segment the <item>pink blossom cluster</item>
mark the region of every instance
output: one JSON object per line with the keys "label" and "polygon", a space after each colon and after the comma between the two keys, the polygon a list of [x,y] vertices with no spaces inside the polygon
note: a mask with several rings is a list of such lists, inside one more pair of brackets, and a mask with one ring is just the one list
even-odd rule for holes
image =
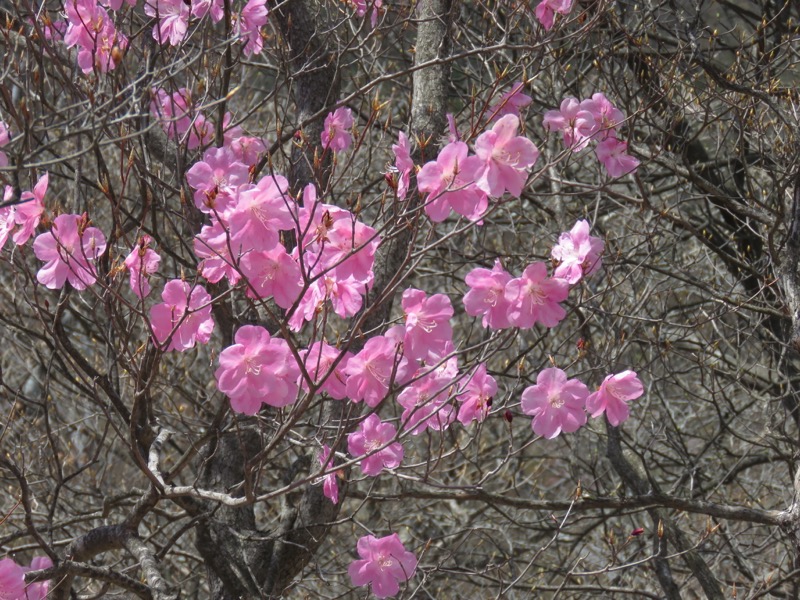
{"label": "pink blossom cluster", "polygon": [[536,384],[523,390],[521,407],[524,413],[533,417],[531,426],[534,432],[549,439],[557,437],[561,432],[570,433],[576,431],[587,422],[587,411],[594,419],[604,413],[612,426],[618,426],[629,417],[628,403],[640,397],[644,392],[642,383],[634,371],[629,370],[607,376],[596,392],[590,393],[585,384],[576,379],[569,379],[563,370],[554,367],[545,369],[538,374]]}
{"label": "pink blossom cluster", "polygon": [[351,132],[354,122],[351,109],[344,107],[340,107],[328,114],[325,119],[321,139],[322,147],[327,150],[329,149],[334,152],[340,152],[346,150],[352,145],[353,139]]}
{"label": "pink blossom cluster", "polygon": [[[64,35],[64,42],[68,48],[78,47],[77,62],[84,73],[95,71],[103,73],[115,69],[128,45],[128,38],[116,29],[113,19],[103,7],[99,5],[97,0],[69,0],[64,3],[67,25]],[[105,4],[113,10],[118,10],[122,4],[122,0],[114,0]],[[134,5],[136,0],[127,0]]]}
{"label": "pink blossom cluster", "polygon": [[561,131],[565,146],[577,152],[587,147],[592,140],[596,141],[595,154],[611,177],[616,178],[634,171],[640,164],[638,160],[627,153],[627,142],[617,139],[617,130],[625,120],[624,114],[618,109],[601,93],[595,93],[591,98],[581,101],[573,97],[564,98],[559,110],[550,110],[545,113],[543,124],[548,131]]}
{"label": "pink blossom cluster", "polygon": [[[153,38],[161,44],[167,43],[172,46],[180,45],[187,38],[191,17],[201,19],[208,15],[215,24],[224,18],[224,4],[222,0],[146,0],[144,8],[145,14],[158,20],[153,29]],[[263,41],[261,37],[261,28],[267,23],[268,11],[265,0],[249,0],[233,18],[233,30],[244,45],[244,53],[248,56],[260,53],[263,48]]]}
{"label": "pink blossom cluster", "polygon": [[0,599],[5,600],[45,600],[48,596],[50,585],[49,581],[26,584],[24,577],[27,572],[51,568],[53,564],[50,558],[40,556],[33,559],[30,565],[26,567],[18,564],[11,558],[0,559]]}
{"label": "pink blossom cluster", "polygon": [[579,220],[569,232],[562,233],[551,255],[557,265],[552,278],[548,276],[547,267],[544,262],[535,262],[527,266],[520,277],[514,278],[504,268],[498,258],[491,270],[483,268],[475,268],[466,275],[465,282],[469,288],[463,299],[467,314],[482,317],[483,327],[494,329],[503,329],[512,327],[531,328],[537,323],[549,328],[556,327],[566,315],[566,310],[559,304],[566,300],[571,286],[576,284],[584,277],[597,271],[601,265],[601,255],[605,247],[602,239],[590,235],[590,224],[584,220]]}
{"label": "pink blossom cluster", "polygon": [[444,221],[450,214],[451,210],[473,221],[479,221],[489,208],[489,197],[500,198],[507,190],[513,197],[519,197],[526,182],[530,170],[538,158],[539,152],[535,145],[525,137],[517,135],[519,128],[519,118],[514,114],[507,114],[499,119],[492,128],[478,136],[474,143],[475,155],[469,155],[469,147],[463,141],[452,141],[443,148],[436,159],[425,164],[417,175],[418,190],[427,194],[425,212],[434,223]]}

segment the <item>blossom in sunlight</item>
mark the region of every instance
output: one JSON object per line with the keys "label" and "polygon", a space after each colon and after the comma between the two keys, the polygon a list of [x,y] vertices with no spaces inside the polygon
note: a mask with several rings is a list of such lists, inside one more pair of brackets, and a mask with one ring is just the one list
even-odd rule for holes
{"label": "blossom in sunlight", "polygon": [[211,315],[211,297],[204,287],[176,279],[167,282],[162,293],[163,302],[152,307],[150,315],[150,320],[154,337],[159,345],[167,344],[163,351],[177,350],[181,352],[193,348],[196,343],[208,343],[214,328],[214,322]]}
{"label": "blossom in sunlight", "polygon": [[377,414],[373,413],[363,420],[356,431],[348,435],[348,452],[354,457],[363,457],[359,464],[364,476],[378,476],[385,469],[394,469],[401,464],[404,454],[403,446],[398,442],[391,442],[397,436],[397,431],[394,425],[382,422]]}
{"label": "blossom in sunlight", "polygon": [[353,562],[349,567],[348,572],[354,585],[360,586],[371,585],[372,591],[377,598],[385,598],[396,595],[400,589],[399,584],[410,579],[416,572],[417,560],[414,554],[406,550],[398,535],[395,533],[387,537],[379,538],[369,535],[362,537],[358,540],[357,547],[360,559]]}
{"label": "blossom in sunlight", "polygon": [[37,273],[37,280],[50,289],[61,289],[67,281],[77,290],[82,290],[96,282],[96,272],[94,262],[106,249],[106,240],[104,234],[97,228],[88,226],[89,221],[86,215],[76,215],[64,214],[55,218],[50,231],[40,235],[34,240],[33,247],[35,256],[46,263]]}
{"label": "blossom in sunlight", "polygon": [[586,385],[576,379],[568,380],[565,372],[557,368],[546,368],[538,374],[536,385],[528,387],[523,391],[521,405],[524,413],[533,417],[532,428],[535,433],[550,439],[557,437],[561,432],[571,433],[577,430],[587,422],[587,416],[585,410],[586,399],[589,393]]}
{"label": "blossom in sunlight", "polygon": [[644,392],[643,385],[634,371],[627,370],[620,373],[607,376],[597,391],[589,395],[586,401],[586,408],[592,417],[597,417],[604,413],[612,426],[618,426],[628,418],[630,411],[628,403],[642,396]]}

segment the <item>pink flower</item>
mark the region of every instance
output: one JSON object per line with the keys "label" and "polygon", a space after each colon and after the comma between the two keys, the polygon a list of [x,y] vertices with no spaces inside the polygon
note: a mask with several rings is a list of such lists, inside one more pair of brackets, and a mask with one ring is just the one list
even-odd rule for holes
{"label": "pink flower", "polygon": [[408,369],[408,359],[402,357],[395,341],[385,336],[376,336],[369,339],[362,350],[348,361],[344,371],[347,377],[346,389],[347,395],[354,403],[363,400],[370,407],[376,407],[388,393],[392,381],[402,382]]}
{"label": "pink flower", "polygon": [[[322,479],[324,496],[330,500],[334,505],[338,504],[339,494],[337,479],[338,471],[323,476]],[[334,458],[328,445],[323,444],[321,452],[318,457],[323,471],[331,469],[334,465]]]}
{"label": "pink flower", "polygon": [[194,347],[195,343],[208,343],[214,328],[214,322],[211,316],[211,297],[203,286],[195,285],[179,280],[170,280],[166,285],[161,295],[163,302],[152,307],[150,317],[154,338],[161,347],[169,341],[163,351],[184,351]]}
{"label": "pink flower", "polygon": [[397,436],[397,430],[391,423],[382,423],[377,414],[373,413],[360,423],[358,430],[348,435],[348,452],[354,457],[364,456],[359,465],[363,474],[369,476],[378,476],[384,468],[392,470],[401,464],[404,453],[403,447],[399,442],[389,443]]}
{"label": "pink flower", "polygon": [[200,211],[207,213],[216,213],[222,216],[230,208],[234,201],[233,197],[238,187],[249,182],[249,171],[247,166],[237,160],[232,150],[225,148],[214,148],[206,151],[203,156],[203,160],[196,163],[188,170],[186,177],[189,184],[195,191],[194,198],[195,204]]}
{"label": "pink flower", "polygon": [[492,270],[481,268],[474,269],[466,276],[465,281],[470,288],[463,300],[467,314],[474,316],[483,316],[482,322],[483,326],[495,329],[501,329],[511,327],[509,316],[512,304],[505,297],[505,287],[512,279],[510,274],[503,268],[499,259],[497,259]]}
{"label": "pink flower", "polygon": [[565,279],[570,285],[574,285],[584,277],[592,274],[601,267],[601,255],[604,249],[604,243],[602,239],[589,235],[590,226],[587,220],[578,220],[570,232],[565,232],[560,235],[558,244],[552,249],[551,257],[559,263],[554,273],[555,277]]}
{"label": "pink flower", "polygon": [[266,252],[255,251],[246,253],[240,261],[240,270],[248,281],[247,294],[250,298],[265,299],[273,297],[277,305],[288,310],[295,302],[303,289],[303,280],[299,265],[286,251],[282,245],[278,245]]}
{"label": "pink flower", "polygon": [[[346,378],[344,367],[353,354],[349,351],[344,353],[323,341],[313,343],[308,349],[300,352],[309,376],[314,383],[319,386],[319,391],[326,393],[332,398],[339,400],[343,399],[347,396],[346,389]],[[303,390],[309,390],[307,381],[303,378],[302,384]],[[334,368],[334,362],[341,357],[341,359]]]}
{"label": "pink flower", "polygon": [[[16,226],[16,206],[12,205],[8,205],[0,208],[0,250],[4,247]],[[7,185],[4,189],[3,198],[3,203],[11,202],[14,196],[14,191],[12,187]]]}
{"label": "pink flower", "polygon": [[580,151],[588,145],[592,136],[597,130],[597,125],[593,113],[582,107],[580,102],[574,96],[563,99],[559,110],[551,110],[546,112],[543,122],[545,128],[550,131],[562,131],[564,144],[575,152]]}
{"label": "pink flower", "polygon": [[[212,218],[212,224],[203,226],[200,233],[194,239],[194,250],[197,257],[202,259],[199,264],[198,268],[202,276],[212,283],[216,283],[225,277],[234,286],[241,277],[236,265],[241,251],[240,245],[232,243],[227,229],[218,221]],[[232,256],[231,249],[236,253],[236,257]]]}
{"label": "pink flower", "polygon": [[255,250],[267,252],[280,243],[279,234],[281,230],[295,229],[293,214],[296,204],[288,193],[289,184],[285,177],[278,175],[266,175],[254,186],[239,186],[237,194],[236,203],[227,216],[230,229],[232,242],[236,242],[245,251]]}
{"label": "pink flower", "polygon": [[50,289],[61,289],[67,281],[77,290],[82,290],[96,282],[96,272],[93,262],[106,250],[106,241],[102,232],[97,228],[88,226],[89,221],[86,215],[65,215],[56,218],[50,231],[40,235],[34,240],[33,247],[35,256],[46,263],[37,273],[37,280]]}
{"label": "pink flower", "polygon": [[161,258],[156,252],[149,247],[151,240],[150,236],[144,235],[123,262],[130,273],[130,285],[135,295],[142,299],[150,293],[151,287],[148,279],[150,275],[156,272],[159,266]]}
{"label": "pink flower", "polygon": [[436,160],[426,163],[417,175],[418,187],[420,191],[428,194],[425,212],[433,222],[442,222],[449,216],[451,208],[460,214],[474,221],[478,221],[488,208],[488,199],[485,193],[475,185],[475,175],[482,165],[480,158],[474,156],[468,157],[468,146],[463,142],[457,141],[449,144],[442,149]]}
{"label": "pink flower", "polygon": [[609,137],[597,144],[595,150],[596,156],[606,169],[611,177],[617,178],[636,170],[640,163],[637,159],[627,154],[627,142],[620,141],[613,137]]}
{"label": "pink flower", "polygon": [[145,0],[144,11],[147,16],[157,18],[158,22],[153,29],[153,37],[159,44],[168,43],[173,46],[179,45],[186,37],[191,10],[191,4],[180,0]]}
{"label": "pink flower", "polygon": [[68,25],[64,34],[64,41],[67,47],[79,46],[78,63],[84,73],[88,73],[97,68],[101,73],[115,68],[114,50],[123,51],[127,48],[128,42],[127,38],[116,30],[113,21],[105,10],[97,4],[96,0],[68,0],[65,4],[65,9]]}
{"label": "pink flower", "polygon": [[324,122],[324,128],[321,135],[321,141],[323,148],[338,152],[346,150],[352,145],[353,139],[350,132],[354,125],[354,121],[351,110],[346,107],[340,107],[333,112],[328,114]]}
{"label": "pink flower", "polygon": [[217,23],[224,18],[224,4],[223,0],[192,0],[191,5],[191,14],[199,19],[203,18],[210,11],[212,22]]}
{"label": "pink flower", "polygon": [[398,404],[404,408],[401,418],[403,429],[414,435],[419,435],[427,429],[435,431],[443,431],[449,428],[456,415],[454,410],[449,402],[453,386],[453,381],[457,375],[457,359],[453,357],[438,368],[431,370],[426,366],[419,370],[425,374],[412,384],[404,389],[397,397]]}
{"label": "pink flower", "polygon": [[500,198],[507,189],[514,197],[519,197],[527,179],[529,171],[538,158],[539,152],[535,145],[525,137],[516,135],[519,127],[519,118],[515,115],[509,113],[496,122],[491,130],[484,132],[475,140],[475,151],[482,164],[475,172],[475,185],[490,196]]}
{"label": "pink flower", "polygon": [[[8,127],[6,123],[0,120],[0,148],[6,145],[11,141],[10,133]],[[0,151],[0,168],[8,166],[8,158],[6,154]]]}
{"label": "pink flower", "polygon": [[[21,596],[21,600],[47,600],[50,586],[50,581],[44,581],[29,584],[25,590],[25,594]],[[49,557],[43,556],[33,558],[30,566],[22,568],[24,572],[47,569],[53,566],[53,562]],[[0,580],[0,598],[2,598],[3,590],[2,582]]]}
{"label": "pink flower", "polygon": [[498,390],[497,384],[494,378],[488,374],[485,363],[481,363],[475,370],[463,390],[456,397],[461,406],[458,412],[458,419],[464,426],[475,420],[482,422],[486,417],[491,407],[492,401]]}
{"label": "pink flower", "polygon": [[644,392],[643,386],[635,371],[627,370],[620,373],[606,377],[597,391],[589,395],[586,401],[586,408],[593,418],[605,413],[611,426],[618,426],[629,417],[629,408],[627,403],[640,397]]}
{"label": "pink flower", "polygon": [[369,535],[360,538],[357,544],[358,553],[362,560],[353,561],[348,570],[353,585],[362,586],[371,584],[373,593],[380,599],[396,595],[399,591],[399,582],[405,582],[415,575],[417,560],[412,552],[406,551],[398,535],[395,533],[387,537],[379,538]]}
{"label": "pink flower", "polygon": [[334,279],[340,281],[352,278],[361,285],[362,290],[371,286],[374,277],[373,268],[376,253],[381,240],[375,229],[366,225],[357,219],[350,211],[316,201],[316,189],[310,184],[305,188],[303,196],[304,205],[299,212],[299,227],[302,237],[303,262],[305,270],[312,276],[327,274]]}
{"label": "pink flower", "polygon": [[509,114],[519,117],[520,109],[529,105],[532,101],[531,97],[523,93],[525,82],[515,82],[510,90],[501,95],[497,103],[493,105],[488,109],[490,115],[489,122]]}
{"label": "pink flower", "polygon": [[0,599],[5,600],[16,600],[25,598],[25,582],[24,578],[25,570],[10,558],[0,559]]}
{"label": "pink flower", "polygon": [[24,244],[32,236],[35,229],[38,225],[45,209],[43,201],[48,187],[49,179],[49,174],[45,173],[39,179],[32,192],[28,191],[22,193],[19,204],[15,207],[15,222],[22,227],[13,235],[13,240],[15,244],[20,245]]}
{"label": "pink flower", "polygon": [[572,433],[585,424],[587,419],[584,407],[589,393],[587,387],[577,379],[567,380],[566,372],[557,368],[546,368],[538,374],[536,385],[526,388],[522,395],[522,409],[524,413],[533,417],[532,428],[535,433],[550,439],[557,437],[561,432]]}
{"label": "pink flower", "polygon": [[399,174],[397,186],[397,197],[402,200],[406,197],[410,184],[410,175],[414,168],[414,164],[411,155],[411,149],[409,140],[405,133],[401,131],[399,135],[398,143],[391,146],[396,158],[395,167]]}
{"label": "pink flower", "polygon": [[511,325],[522,328],[531,328],[537,322],[549,328],[555,327],[566,315],[566,311],[558,303],[565,301],[569,293],[569,285],[564,279],[547,278],[547,269],[544,263],[536,262],[527,267],[520,278],[511,279],[506,286],[504,299],[512,305],[509,315]]}
{"label": "pink flower", "polygon": [[435,294],[429,297],[421,290],[410,288],[404,291],[402,297],[402,306],[405,316],[405,327],[404,348],[405,356],[410,360],[424,359],[430,351],[442,355],[448,343],[452,341],[453,330],[449,320],[455,315],[449,297],[443,294]]}
{"label": "pink flower", "polygon": [[212,141],[214,134],[213,123],[209,122],[193,105],[190,92],[185,88],[181,88],[170,95],[162,89],[153,90],[153,98],[151,102],[151,112],[157,116],[164,130],[170,138],[186,144],[187,149],[192,150],[198,147],[206,145]]}
{"label": "pink flower", "polygon": [[542,0],[537,6],[535,10],[535,15],[546,31],[549,31],[553,26],[555,13],[566,15],[571,11],[572,5],[572,0]]}
{"label": "pink flower", "polygon": [[581,109],[586,110],[592,113],[597,124],[597,129],[603,131],[602,139],[609,137],[615,137],[615,130],[625,119],[624,114],[611,103],[603,93],[594,93],[591,99],[584,100],[581,104]]}
{"label": "pink flower", "polygon": [[371,26],[375,28],[379,14],[379,10],[382,6],[382,0],[352,0],[357,10],[356,15],[362,18],[366,14],[368,6],[369,5],[373,7],[371,15]]}
{"label": "pink flower", "polygon": [[297,381],[300,376],[300,369],[286,341],[279,338],[272,338],[267,330],[260,326],[246,325],[237,330],[235,337],[235,344],[223,350],[219,357],[219,367],[215,373],[218,389],[230,398],[232,410],[249,415],[255,415],[263,403],[279,408],[293,403],[297,397],[298,388]]}
{"label": "pink flower", "polygon": [[267,23],[268,11],[266,4],[266,0],[249,0],[241,11],[238,21],[238,32],[245,45],[244,52],[246,56],[251,56],[254,54],[259,54],[263,48],[263,42],[260,29]]}

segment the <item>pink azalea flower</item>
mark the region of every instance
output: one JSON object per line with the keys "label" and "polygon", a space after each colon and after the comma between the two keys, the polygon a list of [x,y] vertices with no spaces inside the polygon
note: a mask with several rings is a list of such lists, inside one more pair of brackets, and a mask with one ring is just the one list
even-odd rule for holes
{"label": "pink azalea flower", "polygon": [[597,125],[593,113],[581,107],[581,103],[575,97],[568,97],[563,100],[559,110],[551,110],[546,112],[543,122],[545,128],[550,131],[562,131],[564,144],[575,152],[582,150],[589,144],[591,137],[597,130]]}
{"label": "pink azalea flower", "polygon": [[[240,244],[232,244],[229,233],[225,227],[218,221],[212,218],[212,224],[203,226],[200,233],[194,239],[194,250],[197,257],[201,259],[198,268],[202,276],[212,283],[216,283],[226,277],[233,286],[240,280],[241,276],[237,267],[238,258],[241,253]],[[232,247],[236,253],[236,257],[231,255]]]}
{"label": "pink azalea flower", "polygon": [[508,319],[512,326],[523,328],[531,328],[537,322],[549,328],[555,327],[566,315],[566,310],[558,304],[566,299],[569,293],[569,284],[563,279],[547,277],[547,268],[544,263],[536,262],[527,267],[520,278],[511,279],[506,286],[505,293],[505,300],[512,304]]}
{"label": "pink azalea flower", "polygon": [[247,294],[250,298],[265,299],[273,297],[277,305],[288,310],[298,298],[303,288],[303,280],[299,265],[286,251],[282,245],[278,245],[266,252],[255,251],[246,253],[240,261],[240,271],[248,281]]}
{"label": "pink azalea flower", "polygon": [[546,31],[549,31],[553,26],[555,13],[566,15],[571,11],[572,5],[572,0],[542,0],[537,6],[535,10],[535,15]]}
{"label": "pink azalea flower", "polygon": [[106,11],[93,0],[70,0],[64,4],[68,25],[64,34],[64,41],[67,47],[79,46],[78,63],[84,73],[88,73],[96,69],[103,73],[115,68],[114,50],[123,51],[127,48],[128,40],[123,34],[117,31],[112,20]]}
{"label": "pink azalea flower", "polygon": [[193,105],[190,92],[185,88],[181,88],[170,95],[162,89],[153,90],[153,98],[151,102],[151,111],[158,119],[170,139],[178,140],[186,143],[187,149],[192,150],[198,147],[206,145],[212,141],[214,134],[213,124],[208,121]]}
{"label": "pink azalea flower", "polygon": [[635,171],[640,164],[639,160],[627,154],[627,142],[617,140],[616,138],[609,137],[597,144],[595,150],[596,156],[606,169],[611,177],[616,178]]}
{"label": "pink azalea flower", "polygon": [[25,582],[24,578],[25,570],[13,560],[10,558],[0,559],[0,599],[5,600],[16,600],[25,598]]}
{"label": "pink azalea flower", "polygon": [[[50,586],[50,581],[44,581],[29,584],[25,590],[24,595],[20,596],[20,600],[47,600]],[[43,556],[33,558],[30,566],[21,568],[26,572],[47,569],[53,566],[53,562],[49,557]],[[2,585],[2,581],[0,581],[0,598],[3,598],[4,589]]]}
{"label": "pink azalea flower", "polygon": [[279,234],[281,230],[293,229],[295,225],[293,214],[296,204],[288,193],[289,184],[285,177],[278,175],[266,175],[254,186],[240,186],[237,192],[236,203],[227,216],[231,234],[231,240],[241,246],[244,251],[270,251],[280,242]]}
{"label": "pink azalea flower", "polygon": [[591,112],[597,124],[597,129],[603,131],[602,139],[609,137],[615,137],[614,133],[616,128],[625,121],[625,115],[611,103],[603,93],[594,93],[591,99],[584,100],[581,104],[581,109]]}
{"label": "pink azalea flower", "polygon": [[385,598],[396,595],[399,591],[399,583],[409,580],[416,572],[417,560],[412,552],[406,551],[398,535],[395,533],[387,537],[379,538],[369,535],[360,538],[357,545],[358,552],[361,559],[353,562],[348,570],[352,583],[358,586],[364,586],[370,584],[373,592],[377,598]]}
{"label": "pink azalea flower", "polygon": [[304,205],[299,212],[299,227],[302,237],[303,265],[311,277],[325,273],[337,280],[352,278],[364,288],[371,286],[374,277],[373,268],[376,253],[381,240],[375,229],[366,225],[360,221],[349,211],[334,206],[316,202],[316,189],[311,183],[305,188],[303,196]]}
{"label": "pink azalea flower", "polygon": [[409,140],[405,133],[401,131],[399,135],[398,143],[391,146],[396,158],[395,167],[399,174],[397,186],[397,195],[398,199],[405,199],[410,185],[410,175],[414,168],[414,164],[411,155],[411,148]]}
{"label": "pink azalea flower", "polygon": [[21,226],[13,236],[13,240],[15,244],[20,245],[24,244],[32,236],[35,229],[38,225],[45,210],[44,203],[44,196],[47,190],[49,181],[49,174],[45,173],[39,179],[32,192],[30,191],[23,192],[20,198],[20,204],[16,205],[15,210],[15,220],[17,224]]}
{"label": "pink azalea flower", "polygon": [[516,135],[519,127],[519,120],[516,115],[508,114],[496,122],[491,130],[484,132],[475,140],[475,151],[482,164],[475,172],[475,185],[490,196],[500,198],[507,189],[515,198],[520,196],[530,169],[538,158],[539,152],[536,146],[525,137]]}
{"label": "pink azalea flower", "polygon": [[379,10],[382,6],[382,0],[352,0],[352,1],[356,8],[358,17],[364,17],[367,11],[368,5],[373,7],[371,14],[371,26],[375,28],[379,14]]}
{"label": "pink azalea flower", "polygon": [[226,113],[223,120],[224,132],[224,146],[232,151],[236,159],[249,167],[255,165],[258,161],[260,155],[266,151],[266,147],[262,139],[245,135],[240,126],[231,126],[230,124],[233,118],[231,113]]}
{"label": "pink azalea flower", "polygon": [[470,288],[463,300],[467,314],[473,316],[482,316],[482,326],[494,329],[501,329],[511,327],[509,316],[512,304],[505,297],[505,288],[512,278],[510,274],[503,268],[499,259],[497,259],[492,270],[477,268],[473,270],[466,276],[465,281]]}
{"label": "pink azalea flower", "polygon": [[182,0],[145,0],[144,11],[147,16],[157,18],[158,22],[153,29],[153,38],[160,44],[168,43],[173,46],[179,45],[186,38],[191,11],[191,3],[187,3]]}
{"label": "pink azalea flower", "polygon": [[216,213],[222,216],[230,208],[234,201],[233,197],[238,187],[248,182],[249,178],[249,171],[247,166],[237,160],[232,150],[225,148],[214,148],[208,150],[204,153],[203,160],[196,163],[188,170],[186,176],[189,186],[195,190],[194,197],[195,204],[200,211],[207,213]]}
{"label": "pink azalea flower", "polygon": [[596,418],[605,412],[609,422],[613,426],[618,426],[629,417],[629,408],[627,403],[640,397],[644,392],[643,386],[635,371],[627,370],[620,373],[606,377],[597,391],[589,395],[586,401],[586,408],[592,417]]}
{"label": "pink azalea flower", "polygon": [[[320,386],[319,391],[323,392],[332,398],[339,400],[346,398],[346,375],[344,371],[344,367],[353,354],[348,351],[343,353],[339,350],[323,341],[314,342],[307,350],[300,351],[304,364],[309,376],[314,383]],[[309,391],[308,382],[303,378],[302,385],[303,389]],[[342,357],[335,367],[333,367],[334,361]]]}
{"label": "pink azalea flower", "polygon": [[426,366],[419,370],[425,374],[412,384],[401,391],[397,398],[398,404],[404,408],[401,418],[404,430],[410,431],[412,435],[419,435],[427,429],[435,431],[443,431],[449,428],[456,416],[454,409],[449,403],[453,386],[453,381],[457,375],[457,359],[453,357],[438,368],[431,370]]}
{"label": "pink azalea flower", "polygon": [[354,122],[351,109],[344,107],[340,107],[328,114],[324,122],[324,128],[321,134],[321,141],[323,148],[338,152],[348,149],[352,144],[353,140],[351,132]]}
{"label": "pink azalea flower", "polygon": [[348,398],[357,403],[363,399],[368,406],[373,407],[377,406],[387,395],[394,376],[394,381],[401,383],[407,374],[408,366],[408,360],[401,356],[395,341],[385,336],[376,336],[369,339],[362,350],[348,361],[344,371],[347,376],[346,390]]}
{"label": "pink azalea flower", "polygon": [[97,228],[88,226],[89,221],[86,215],[64,215],[55,218],[51,230],[38,236],[34,241],[33,246],[35,256],[46,263],[37,273],[37,280],[50,289],[61,289],[67,281],[77,290],[82,290],[96,282],[96,272],[93,262],[106,250],[106,241],[102,232]]}
{"label": "pink azalea flower", "polygon": [[536,385],[528,387],[523,391],[521,405],[524,413],[533,417],[532,428],[535,433],[550,439],[557,437],[561,432],[571,433],[577,430],[587,422],[587,416],[584,408],[589,391],[583,383],[576,379],[567,380],[566,372],[557,368],[546,368],[538,374]]}
{"label": "pink azalea flower", "polygon": [[498,388],[496,381],[492,376],[488,375],[485,363],[480,363],[463,389],[456,397],[461,406],[458,412],[458,419],[464,426],[475,420],[482,422],[486,417],[491,407],[492,401],[497,392]]}
{"label": "pink azalea flower", "polygon": [[475,156],[468,157],[468,146],[463,142],[458,141],[449,144],[442,149],[436,160],[426,163],[417,175],[418,187],[420,191],[428,194],[425,212],[433,222],[442,222],[449,216],[451,208],[460,214],[474,221],[478,221],[488,208],[488,199],[485,193],[475,185],[475,174],[482,167],[481,159]]}
{"label": "pink azalea flower", "polygon": [[[337,479],[337,471],[323,476],[322,479],[324,496],[330,500],[334,505],[339,503],[339,493]],[[318,457],[320,464],[323,470],[328,470],[334,466],[334,460],[329,446],[323,443],[321,452]]]}
{"label": "pink azalea flower", "polygon": [[367,476],[378,476],[384,468],[392,470],[401,464],[404,453],[403,445],[398,442],[390,443],[397,436],[397,431],[393,424],[381,422],[377,414],[373,413],[360,423],[358,430],[348,435],[348,452],[354,457],[363,456],[360,465],[362,473]]}
{"label": "pink azalea flower", "polygon": [[219,367],[215,373],[218,389],[229,397],[232,409],[237,412],[250,415],[256,414],[263,403],[279,408],[293,403],[297,397],[298,388],[297,381],[300,376],[300,370],[285,340],[278,338],[272,338],[267,330],[260,326],[247,325],[238,329],[235,335],[235,344],[223,350],[219,357]]}
{"label": "pink azalea flower", "polygon": [[214,328],[214,322],[211,316],[211,297],[204,287],[179,280],[170,280],[166,285],[161,295],[163,302],[152,307],[150,317],[154,338],[163,351],[177,350],[181,352],[193,348],[196,343],[208,343]]}
{"label": "pink azalea flower", "polygon": [[[10,133],[8,127],[6,123],[0,120],[0,147],[7,145],[11,141]],[[8,166],[8,158],[6,154],[0,151],[0,168]]]}
{"label": "pink azalea flower", "polygon": [[224,16],[224,4],[223,0],[192,0],[191,5],[191,14],[196,18],[200,19],[210,12],[211,18],[214,23],[220,22]]}
{"label": "pink azalea flower", "polygon": [[[0,249],[2,249],[13,232],[16,225],[16,205],[8,205],[0,208]],[[4,189],[3,198],[4,203],[10,202],[14,196],[14,191],[12,187],[7,185]]]}
{"label": "pink azalea flower", "polygon": [[261,36],[261,27],[267,23],[268,11],[266,4],[266,0],[249,0],[241,11],[238,21],[238,33],[245,45],[244,52],[246,56],[251,56],[254,54],[260,54],[263,48],[263,40]]}
{"label": "pink azalea flower", "polygon": [[525,82],[515,82],[510,90],[501,95],[497,103],[491,106],[488,110],[490,115],[489,121],[499,119],[506,115],[511,114],[519,117],[521,109],[529,105],[532,101],[531,97],[523,93]]}
{"label": "pink azalea flower", "polygon": [[601,266],[601,255],[604,249],[604,243],[602,239],[589,235],[590,226],[587,220],[578,220],[570,232],[565,232],[560,235],[558,244],[552,250],[551,255],[554,260],[558,261],[558,265],[554,273],[554,277],[565,279],[570,285],[574,285],[584,277],[596,272]]}
{"label": "pink azalea flower", "polygon": [[156,272],[159,266],[161,258],[154,250],[149,247],[151,240],[150,236],[144,235],[125,260],[124,263],[130,274],[130,285],[135,295],[141,299],[148,295],[152,289],[148,279],[150,275]]}
{"label": "pink azalea flower", "polygon": [[404,349],[405,356],[410,360],[424,359],[431,351],[439,354],[443,354],[448,343],[452,341],[453,330],[449,320],[455,315],[449,297],[443,294],[435,294],[429,297],[423,291],[409,287],[402,294],[402,306],[405,316],[405,326]]}

